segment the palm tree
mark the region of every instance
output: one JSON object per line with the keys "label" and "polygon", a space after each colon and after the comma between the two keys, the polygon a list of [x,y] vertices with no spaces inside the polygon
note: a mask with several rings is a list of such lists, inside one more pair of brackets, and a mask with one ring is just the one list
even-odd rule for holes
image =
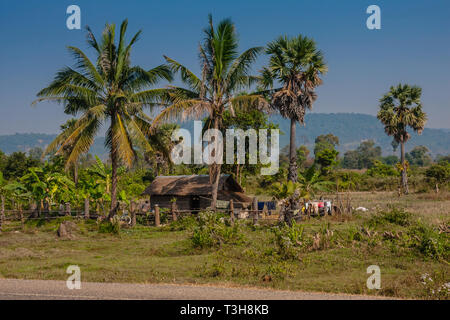
{"label": "palm tree", "polygon": [[[60,148],[63,143],[72,135],[76,128],[77,119],[71,117],[67,122],[60,126],[61,133],[50,143],[44,151],[42,155],[42,159],[47,155],[52,153],[56,153]],[[76,186],[78,182],[78,159],[69,165],[72,167],[73,173],[73,180]],[[73,147],[73,143],[71,144],[67,143],[59,152],[59,154],[62,154],[65,159],[67,159]]]}
{"label": "palm tree", "polygon": [[[237,50],[238,42],[234,24],[228,19],[222,20],[215,28],[210,14],[209,16],[209,25],[204,31],[205,37],[203,42],[199,47],[199,52],[202,75],[198,77],[186,67],[169,57],[165,57],[173,72],[179,72],[183,81],[187,88],[169,87],[166,92],[165,103],[169,103],[154,120],[155,125],[162,121],[190,117],[198,117],[205,115],[209,117],[211,125],[214,129],[223,130],[223,115],[226,110],[230,111],[233,116],[235,108],[243,108],[258,107],[267,103],[262,96],[255,94],[236,95],[241,91],[257,81],[257,77],[249,75],[251,65],[263,48],[259,47],[250,48],[239,55]],[[210,182],[212,186],[212,198],[211,207],[215,209],[221,169],[221,164],[216,162],[209,166]]]}
{"label": "palm tree", "polygon": [[389,91],[380,101],[380,108],[377,117],[383,124],[385,128],[385,132],[401,145],[401,185],[405,194],[408,194],[407,171],[407,164],[405,160],[405,143],[409,140],[410,135],[407,131],[408,126],[420,134],[423,130],[428,117],[422,110],[422,105],[420,100],[422,91],[421,87],[400,84],[396,87],[392,86]]}
{"label": "palm tree", "polygon": [[[151,147],[146,136],[151,134],[151,120],[144,112],[144,107],[153,106],[157,96],[161,93],[160,89],[148,89],[162,79],[172,80],[171,73],[167,66],[163,65],[147,71],[138,66],[131,66],[130,57],[132,47],[139,38],[141,31],[137,32],[127,45],[125,38],[128,23],[125,19],[120,26],[118,45],[116,42],[116,28],[114,24],[106,24],[99,43],[88,26],[87,30],[89,47],[94,49],[96,56],[95,65],[83,51],[75,47],[67,47],[76,60],[75,68],[66,67],[57,73],[53,82],[37,94],[39,98],[34,103],[45,100],[55,101],[64,104],[66,114],[79,115],[70,135],[62,137],[55,143],[59,146],[57,154],[67,154],[66,169],[75,163],[80,155],[87,152],[94,141],[95,137],[102,125],[108,125],[105,143],[110,152],[112,166],[111,183],[111,198],[110,217],[115,214],[117,207],[117,187],[118,179],[117,170],[121,163],[130,166],[133,162],[137,146],[144,151],[149,151]],[[69,152],[65,149],[70,145]]]}
{"label": "palm tree", "polygon": [[[297,182],[297,160],[295,142],[296,122],[303,124],[306,109],[311,109],[313,104],[317,97],[314,89],[323,82],[319,77],[327,72],[327,68],[322,54],[316,47],[314,40],[299,34],[297,37],[290,38],[286,36],[281,36],[274,41],[268,44],[266,51],[270,56],[269,66],[262,70],[261,81],[262,88],[271,88],[271,105],[274,109],[279,111],[282,116],[291,120],[290,131],[290,142],[289,157],[290,161],[288,175],[288,181]],[[275,80],[283,86],[273,90]]]}

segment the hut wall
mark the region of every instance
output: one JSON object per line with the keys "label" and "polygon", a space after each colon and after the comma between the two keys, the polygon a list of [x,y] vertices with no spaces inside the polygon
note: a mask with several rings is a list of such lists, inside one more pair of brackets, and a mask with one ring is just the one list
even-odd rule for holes
{"label": "hut wall", "polygon": [[163,195],[153,195],[150,199],[152,211],[154,208],[155,204],[158,204],[160,208],[171,208],[172,202],[170,201],[174,198],[176,198],[177,209],[182,210],[190,210],[190,197],[188,196],[183,196]]}

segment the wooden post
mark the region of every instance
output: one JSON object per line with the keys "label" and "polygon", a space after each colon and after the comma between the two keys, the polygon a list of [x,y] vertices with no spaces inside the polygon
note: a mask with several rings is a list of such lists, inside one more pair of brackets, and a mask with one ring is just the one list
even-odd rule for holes
{"label": "wooden post", "polygon": [[3,194],[1,197],[1,204],[0,221],[0,234],[2,231],[2,227],[5,220],[5,198]]}
{"label": "wooden post", "polygon": [[253,200],[252,204],[253,216],[253,223],[256,224],[257,224],[258,220],[258,202],[256,197],[254,197]]}
{"label": "wooden post", "polygon": [[86,196],[85,200],[84,198],[84,217],[85,219],[89,219],[90,217],[90,209],[89,196]]}
{"label": "wooden post", "polygon": [[173,221],[177,221],[176,207],[176,203],[175,201],[171,203],[171,207],[172,219]]}
{"label": "wooden post", "polygon": [[65,204],[65,215],[67,216],[71,216],[71,206],[69,202],[68,202],[66,203]]}
{"label": "wooden post", "polygon": [[24,221],[22,208],[22,204],[19,204],[19,215],[21,223],[22,229],[24,229]]}
{"label": "wooden post", "polygon": [[155,213],[155,226],[158,227],[160,226],[160,216],[159,205],[157,204],[156,203],[154,207]]}
{"label": "wooden post", "polygon": [[43,204],[44,216],[47,221],[49,221],[50,207],[49,202],[47,200],[43,200]]}
{"label": "wooden post", "polygon": [[31,216],[33,218],[37,218],[38,216],[37,202],[33,202],[30,204]]}
{"label": "wooden post", "polygon": [[234,203],[232,199],[231,199],[229,203],[230,216],[230,220],[231,224],[234,224],[235,217],[234,214]]}
{"label": "wooden post", "polygon": [[38,204],[38,217],[40,218],[42,213],[43,205],[43,201],[42,198]]}
{"label": "wooden post", "polygon": [[131,220],[131,225],[133,228],[136,224],[136,209],[137,205],[135,204],[134,200],[131,200],[130,204]]}
{"label": "wooden post", "polygon": [[268,210],[267,203],[265,202],[263,207],[262,218],[264,219],[266,218],[268,214]]}

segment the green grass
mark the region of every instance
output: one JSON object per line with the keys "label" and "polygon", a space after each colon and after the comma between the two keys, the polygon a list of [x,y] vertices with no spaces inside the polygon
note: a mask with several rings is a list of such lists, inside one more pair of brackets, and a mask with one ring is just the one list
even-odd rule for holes
{"label": "green grass", "polygon": [[[406,214],[401,210],[396,213],[363,214],[344,219],[334,217],[308,220],[301,223],[303,230],[274,229],[271,225],[262,224],[256,227],[243,222],[237,227],[242,237],[237,241],[226,241],[232,227],[223,224],[219,227],[220,221],[208,221],[208,228],[202,231],[207,238],[208,232],[217,240],[200,248],[192,238],[198,224],[192,221],[180,221],[173,225],[159,228],[140,226],[128,229],[122,228],[119,234],[100,233],[96,222],[77,222],[79,229],[72,240],[61,240],[55,234],[60,221],[27,223],[22,229],[19,223],[7,223],[4,233],[0,235],[0,277],[31,279],[67,279],[66,268],[70,265],[80,265],[83,281],[151,283],[178,283],[238,285],[283,289],[381,295],[410,298],[450,298],[432,291],[450,280],[449,255],[449,235],[437,232],[437,224],[425,224],[419,214]],[[367,290],[367,267],[374,264],[381,267],[381,290]],[[294,241],[293,254],[289,255],[282,254],[276,235],[277,231]],[[423,285],[420,277],[427,272],[433,279],[433,284]],[[440,250],[438,255],[427,252],[433,249],[433,241],[438,241]],[[314,248],[312,239],[317,234],[321,235],[320,243]],[[415,232],[422,238],[414,240],[411,232]],[[417,231],[421,224],[426,225],[426,230]],[[437,223],[448,223],[448,219]]]}

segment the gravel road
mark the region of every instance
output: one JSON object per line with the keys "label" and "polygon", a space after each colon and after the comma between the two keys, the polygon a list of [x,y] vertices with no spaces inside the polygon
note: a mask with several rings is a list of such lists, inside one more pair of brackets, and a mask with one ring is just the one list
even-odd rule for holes
{"label": "gravel road", "polygon": [[323,293],[314,293],[295,291],[287,291],[264,289],[209,286],[162,284],[136,284],[114,283],[94,283],[82,282],[81,289],[68,290],[65,281],[0,279],[0,300],[92,300],[104,299],[125,300],[129,299],[162,300],[281,300],[364,300],[378,299],[382,297]]}

